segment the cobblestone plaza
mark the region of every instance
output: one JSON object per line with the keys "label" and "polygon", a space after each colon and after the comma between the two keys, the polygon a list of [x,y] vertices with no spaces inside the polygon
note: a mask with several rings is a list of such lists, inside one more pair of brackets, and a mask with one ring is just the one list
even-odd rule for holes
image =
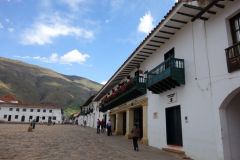
{"label": "cobblestone plaza", "polygon": [[28,125],[24,124],[0,124],[0,159],[45,159],[43,160],[50,159],[93,159],[111,159],[115,160],[122,159],[132,159],[136,160],[141,159],[151,159],[174,160],[179,158],[165,153],[158,149],[140,144],[140,152],[133,151],[132,142],[131,140],[127,140],[120,136],[112,136],[108,137],[105,133],[97,134],[95,132],[96,130],[92,128],[85,128],[81,126],[73,125],[57,125],[53,126],[41,125],[36,125],[36,129],[32,132],[27,132]]}

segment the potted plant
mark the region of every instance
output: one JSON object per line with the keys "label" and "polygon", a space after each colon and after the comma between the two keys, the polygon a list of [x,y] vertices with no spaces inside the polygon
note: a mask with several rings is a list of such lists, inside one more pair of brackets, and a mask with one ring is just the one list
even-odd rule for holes
{"label": "potted plant", "polygon": [[139,70],[139,74],[143,74],[143,71],[141,70]]}

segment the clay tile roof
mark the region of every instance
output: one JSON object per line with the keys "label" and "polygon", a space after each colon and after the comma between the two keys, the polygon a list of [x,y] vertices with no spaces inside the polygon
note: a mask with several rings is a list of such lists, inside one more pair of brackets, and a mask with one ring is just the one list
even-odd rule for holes
{"label": "clay tile roof", "polygon": [[10,101],[19,101],[12,95],[10,94],[4,97]]}
{"label": "clay tile roof", "polygon": [[53,105],[39,104],[23,104],[19,103],[21,104],[17,103],[12,103],[8,104],[4,103],[0,103],[0,107],[2,105],[5,107],[18,107],[33,108],[39,108],[54,109],[62,109],[60,107]]}
{"label": "clay tile roof", "polygon": [[10,100],[9,100],[6,98],[2,96],[0,96],[0,100],[5,101],[0,103],[11,103]]}
{"label": "clay tile roof", "polygon": [[25,103],[20,100],[18,100],[19,105],[20,104],[24,104]]}

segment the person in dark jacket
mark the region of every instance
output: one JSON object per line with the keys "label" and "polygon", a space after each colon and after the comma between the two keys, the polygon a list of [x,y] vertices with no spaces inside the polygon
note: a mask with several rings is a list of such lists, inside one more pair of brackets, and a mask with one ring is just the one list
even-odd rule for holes
{"label": "person in dark jacket", "polygon": [[135,151],[139,151],[138,144],[137,142],[139,137],[140,137],[140,131],[137,124],[134,124],[134,127],[133,127],[131,132],[132,134],[134,149]]}

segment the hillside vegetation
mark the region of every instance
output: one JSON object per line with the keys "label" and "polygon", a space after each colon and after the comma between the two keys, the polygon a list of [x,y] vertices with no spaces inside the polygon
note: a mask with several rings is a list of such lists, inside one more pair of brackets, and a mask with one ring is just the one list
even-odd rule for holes
{"label": "hillside vegetation", "polygon": [[48,104],[55,105],[60,107],[66,111],[70,112],[74,112],[79,110],[78,106],[85,102],[91,95],[99,91],[102,86],[103,85],[82,77],[74,76],[63,75],[52,70],[34,65],[28,64],[21,61],[12,60],[0,57],[0,95],[3,96],[10,94],[14,95],[16,98],[21,99],[24,103],[33,104]]}

